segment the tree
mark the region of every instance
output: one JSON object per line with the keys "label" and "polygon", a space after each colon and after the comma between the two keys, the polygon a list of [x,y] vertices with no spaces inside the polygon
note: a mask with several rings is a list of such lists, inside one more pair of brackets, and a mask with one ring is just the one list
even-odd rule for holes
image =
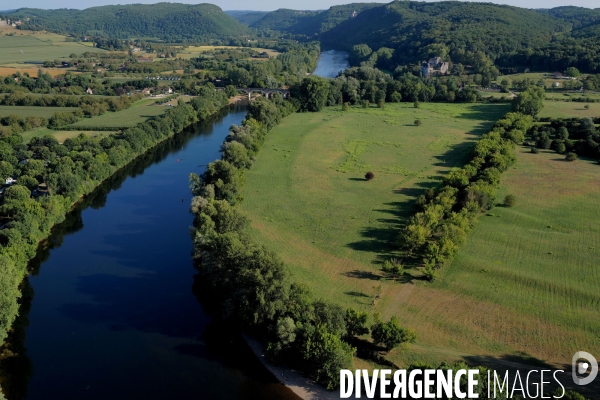
{"label": "tree", "polygon": [[368,181],[373,179],[374,178],[374,174],[370,171],[365,174],[365,179]]}
{"label": "tree", "polygon": [[579,70],[575,67],[570,67],[566,69],[565,74],[566,75],[570,77],[577,77],[581,76],[581,74]]}
{"label": "tree", "polygon": [[414,331],[407,329],[401,327],[396,316],[392,316],[388,322],[384,322],[380,320],[379,316],[375,315],[376,322],[371,328],[371,336],[375,344],[381,344],[389,351],[403,343],[414,343],[416,340],[416,335]]}
{"label": "tree", "polygon": [[516,198],[514,195],[510,194],[508,195],[506,195],[504,199],[503,204],[506,207],[512,207],[514,206],[516,202]]}
{"label": "tree", "polygon": [[556,146],[556,152],[560,154],[564,153],[566,151],[566,147],[564,143],[563,142],[559,142]]}
{"label": "tree", "polygon": [[508,93],[510,90],[510,82],[509,80],[505,78],[506,79],[502,79],[501,84],[500,82],[501,91],[505,93]]}
{"label": "tree", "polygon": [[567,128],[563,126],[562,126],[558,129],[557,136],[558,138],[562,140],[567,140],[569,136],[569,133]]}
{"label": "tree", "polygon": [[535,116],[541,111],[544,105],[544,89],[539,87],[534,86],[530,86],[523,92],[518,95],[513,101],[513,111],[528,115]]}
{"label": "tree", "polygon": [[366,312],[359,312],[351,308],[346,311],[345,319],[347,335],[352,336],[361,336],[369,333],[369,329],[367,325],[368,316]]}
{"label": "tree", "polygon": [[227,85],[225,88],[225,92],[229,98],[234,97],[237,95],[237,90],[236,92],[235,86],[231,85]]}
{"label": "tree", "polygon": [[330,84],[326,79],[316,76],[309,76],[311,77],[304,78],[300,84],[295,85],[290,88],[293,97],[299,100],[300,104],[300,109],[303,111],[317,112],[321,110],[326,104],[329,92]]}
{"label": "tree", "polygon": [[573,152],[570,152],[566,154],[565,160],[568,161],[573,161],[577,160],[577,154]]}

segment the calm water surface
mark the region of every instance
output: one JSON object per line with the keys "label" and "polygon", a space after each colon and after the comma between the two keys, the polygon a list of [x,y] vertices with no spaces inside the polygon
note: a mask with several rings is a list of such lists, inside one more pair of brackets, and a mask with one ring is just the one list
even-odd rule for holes
{"label": "calm water surface", "polygon": [[349,67],[348,60],[348,54],[345,52],[332,50],[321,52],[319,57],[317,67],[313,74],[327,78],[335,78],[340,71],[344,70]]}
{"label": "calm water surface", "polygon": [[34,270],[25,289],[27,295],[19,325],[23,327],[24,350],[16,363],[18,371],[10,383],[9,400],[24,398],[33,400],[74,399],[295,399],[291,391],[276,382],[240,342],[238,335],[230,335],[207,316],[192,291],[195,271],[190,260],[191,244],[188,228],[192,223],[192,216],[188,211],[190,200],[187,179],[190,172],[201,173],[207,163],[220,157],[219,149],[231,124],[239,124],[245,116],[245,110],[237,109],[187,131],[160,145],[119,173],[90,196],[56,229],[46,249],[42,249],[32,266]]}

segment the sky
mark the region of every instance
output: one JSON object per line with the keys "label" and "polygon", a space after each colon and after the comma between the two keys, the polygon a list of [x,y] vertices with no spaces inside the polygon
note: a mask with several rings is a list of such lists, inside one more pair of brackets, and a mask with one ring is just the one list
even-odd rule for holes
{"label": "sky", "polygon": [[[178,0],[173,2],[193,4],[204,2],[215,4],[225,10],[256,10],[269,11],[281,8],[286,8],[308,10],[325,9],[333,5],[346,4],[354,2],[376,2],[387,3],[391,1],[369,0],[248,0]],[[12,2],[8,0],[0,0],[0,10],[4,10],[24,7],[35,8],[76,8],[80,9],[111,4],[121,4],[140,3],[149,4],[159,2],[155,0],[32,0],[24,0],[17,2]],[[549,8],[568,5],[592,8],[600,8],[600,1],[596,0],[494,0],[490,2],[501,4],[505,4],[529,8]]]}

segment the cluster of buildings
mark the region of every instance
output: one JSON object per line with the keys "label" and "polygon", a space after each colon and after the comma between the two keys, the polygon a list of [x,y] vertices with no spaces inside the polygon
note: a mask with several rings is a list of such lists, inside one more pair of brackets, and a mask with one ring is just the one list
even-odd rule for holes
{"label": "cluster of buildings", "polygon": [[150,76],[148,76],[144,78],[148,80],[161,80],[176,81],[180,81],[181,79],[180,77],[168,76],[158,76],[154,77]]}
{"label": "cluster of buildings", "polygon": [[421,64],[420,71],[423,77],[438,76],[443,75],[447,75],[449,71],[449,63],[442,61],[441,57],[433,57],[428,62],[424,62]]}
{"label": "cluster of buildings", "polygon": [[[0,27],[5,26],[10,26],[15,27],[22,24],[22,21],[18,20],[14,20],[8,19],[4,20],[0,19]],[[29,20],[29,18],[25,19],[28,20]]]}

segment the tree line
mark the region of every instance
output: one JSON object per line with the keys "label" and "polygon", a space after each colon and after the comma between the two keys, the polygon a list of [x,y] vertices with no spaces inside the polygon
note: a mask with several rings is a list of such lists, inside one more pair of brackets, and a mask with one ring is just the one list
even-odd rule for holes
{"label": "tree line", "polygon": [[247,232],[248,220],[235,205],[241,200],[240,191],[244,181],[244,171],[251,167],[253,159],[261,148],[267,133],[287,115],[297,110],[294,103],[286,101],[278,94],[271,99],[258,98],[249,105],[247,117],[241,126],[232,126],[229,135],[222,147],[222,158],[209,164],[203,175],[190,174],[190,186],[194,196],[190,207],[194,215],[194,256],[196,267],[216,305],[215,316],[230,322],[239,328],[248,330],[263,340],[271,360],[298,368],[305,374],[332,390],[339,384],[339,369],[352,367],[352,355],[356,350],[349,343],[353,337],[365,335],[370,332],[374,342],[389,350],[403,343],[414,342],[415,332],[401,327],[395,317],[386,322],[377,318],[369,328],[367,314],[343,309],[337,305],[314,299],[308,287],[291,281],[288,269],[274,252],[254,242]]}
{"label": "tree line", "polygon": [[461,77],[442,77],[434,79],[424,79],[404,70],[397,73],[393,77],[376,68],[365,66],[348,68],[335,79],[327,79],[315,76],[305,78],[300,82],[290,87],[290,91],[292,95],[291,101],[302,111],[320,111],[323,107],[348,103],[354,105],[366,103],[382,106],[386,102],[474,102],[482,99],[477,90],[472,86],[467,85],[468,80]]}
{"label": "tree line", "polygon": [[545,118],[544,121],[549,123],[532,127],[528,133],[528,144],[539,149],[551,149],[560,154],[566,154],[573,153],[581,156],[593,158],[600,162],[600,131],[595,125],[600,122],[600,118],[573,118],[563,119]]}
{"label": "tree line", "polygon": [[491,130],[476,143],[471,154],[471,159],[465,166],[452,169],[444,178],[444,186],[439,189],[430,189],[418,198],[416,203],[417,211],[402,230],[399,236],[398,244],[405,252],[407,260],[421,260],[426,278],[433,281],[436,277],[437,270],[451,261],[473,227],[478,216],[494,206],[496,189],[500,182],[501,174],[516,162],[515,145],[523,142],[526,132],[534,125],[532,116],[512,111],[495,123]]}

